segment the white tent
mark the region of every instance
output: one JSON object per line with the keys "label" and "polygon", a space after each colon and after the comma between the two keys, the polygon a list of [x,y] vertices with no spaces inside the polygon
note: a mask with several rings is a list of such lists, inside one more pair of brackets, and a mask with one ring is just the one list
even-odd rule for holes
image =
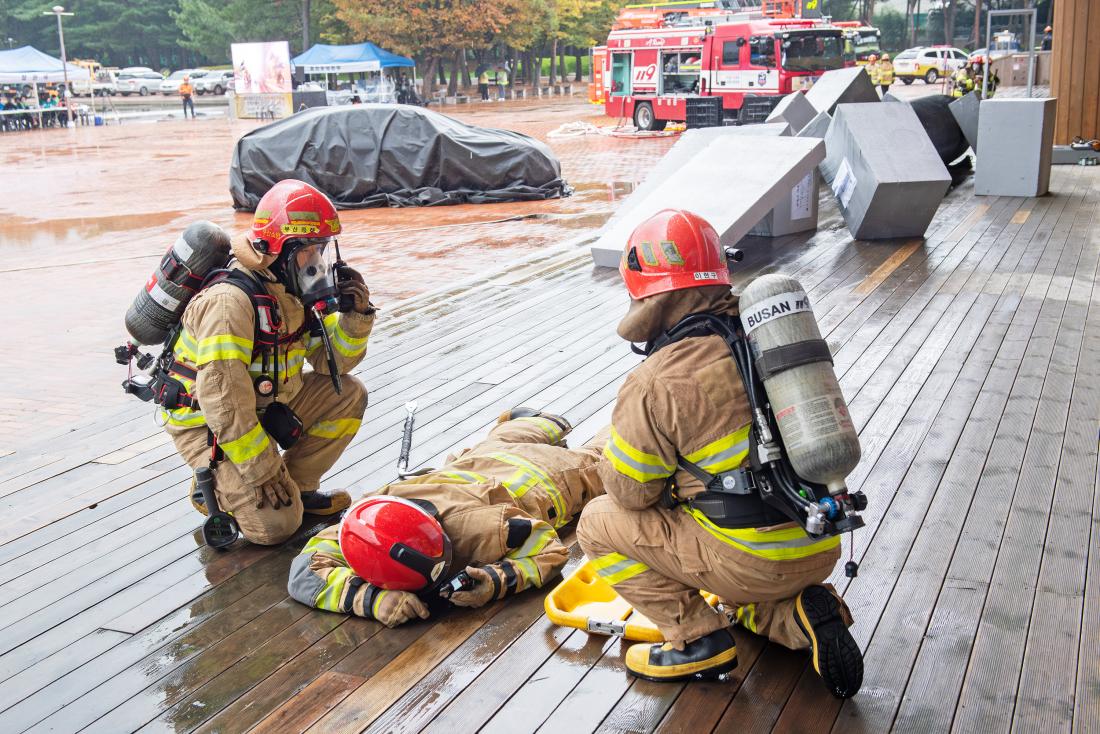
{"label": "white tent", "polygon": [[35,84],[64,82],[66,70],[70,79],[88,76],[88,69],[72,64],[62,64],[61,60],[50,56],[30,46],[25,46],[16,49],[0,50],[0,83],[9,84]]}

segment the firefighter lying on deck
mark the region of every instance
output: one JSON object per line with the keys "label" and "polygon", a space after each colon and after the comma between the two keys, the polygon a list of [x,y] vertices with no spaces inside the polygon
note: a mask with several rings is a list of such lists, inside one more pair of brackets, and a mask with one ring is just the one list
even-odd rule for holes
{"label": "firefighter lying on deck", "polygon": [[[862,659],[845,623],[849,618],[842,600],[824,585],[841,553],[839,536],[815,538],[762,501],[757,493],[744,493],[739,516],[722,518],[722,526],[684,500],[703,492],[703,483],[677,465],[683,458],[711,474],[728,472],[747,464],[751,414],[737,366],[723,338],[714,334],[681,339],[659,349],[629,375],[618,394],[605,461],[598,468],[606,493],[586,507],[577,529],[580,544],[602,578],[660,629],[667,644],[634,644],[626,654],[626,667],[637,676],[659,681],[721,676],[737,664],[731,619],[706,604],[699,589],[717,594],[737,623],[791,649],[812,647],[814,664],[834,696],[853,696],[862,680]],[[725,254],[714,229],[697,215],[679,210],[664,210],[646,221],[632,234],[620,268],[632,301],[617,331],[627,342],[650,343],[692,313],[737,314],[738,300],[731,292]],[[664,501],[672,480],[679,504]]]}
{"label": "firefighter lying on deck", "polygon": [[291,567],[287,590],[293,598],[315,608],[375,619],[390,627],[429,616],[429,603],[440,596],[440,590],[464,570],[473,586],[449,596],[455,606],[476,607],[547,583],[564,567],[569,555],[555,531],[573,520],[587,503],[602,492],[596,471],[607,436],[606,431],[578,450],[563,447],[571,425],[563,418],[519,407],[503,415],[486,440],[447,459],[446,467],[388,485],[352,506],[339,527],[328,528],[309,541]]}
{"label": "firefighter lying on deck", "polygon": [[[202,289],[186,307],[169,375],[179,387],[179,403],[166,405],[168,431],[183,458],[196,469],[208,466],[213,438],[224,456],[214,467],[216,496],[220,509],[232,513],[246,540],[265,545],[284,543],[300,526],[304,512],[325,515],[336,514],[351,505],[346,491],[329,494],[318,491],[320,478],[335,462],[359,429],[368,399],[365,387],[347,373],[363,359],[375,316],[361,275],[344,267],[340,284],[331,282],[332,268],[324,262],[336,246],[331,242],[341,229],[336,211],[325,195],[301,181],[283,180],[260,200],[249,236],[234,240],[232,275]],[[192,502],[201,513],[207,514],[200,495],[193,491]],[[317,322],[323,310],[323,325],[332,347],[327,348]],[[339,395],[333,383],[332,372],[343,374]],[[345,313],[335,313],[338,299]],[[308,313],[302,303],[317,307]]]}

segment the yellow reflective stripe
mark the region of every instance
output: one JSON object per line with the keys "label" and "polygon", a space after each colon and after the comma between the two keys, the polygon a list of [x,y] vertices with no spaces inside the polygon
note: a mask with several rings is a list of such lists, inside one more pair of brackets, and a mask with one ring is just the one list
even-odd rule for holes
{"label": "yellow reflective stripe", "polygon": [[[307,349],[292,349],[287,352],[280,351],[281,360],[279,366],[279,375],[280,379],[292,377],[300,373],[306,361]],[[258,357],[251,362],[248,368],[250,375],[256,377],[265,374],[274,375],[271,365],[265,371],[262,357]]]}
{"label": "yellow reflective stripe", "polygon": [[620,553],[612,553],[593,560],[592,565],[603,580],[612,586],[634,577],[650,569],[646,564],[635,561]]}
{"label": "yellow reflective stripe", "polygon": [[763,532],[752,529],[728,529],[717,526],[701,512],[684,505],[684,511],[689,514],[706,530],[720,541],[758,557],[770,560],[790,560],[808,557],[838,547],[840,543],[840,536],[817,539],[811,537],[798,527]]}
{"label": "yellow reflective stripe", "polygon": [[738,468],[748,455],[750,424],[746,424],[744,427],[705,446],[701,449],[684,456],[688,461],[698,465],[709,473],[716,474]]}
{"label": "yellow reflective stripe", "polygon": [[249,431],[237,439],[219,444],[228,458],[235,464],[240,464],[252,459],[261,454],[270,444],[268,436],[258,423]]}
{"label": "yellow reflective stripe", "polygon": [[518,499],[524,496],[532,487],[536,486],[538,482],[538,478],[530,474],[524,469],[518,469],[516,473],[509,478],[503,481],[502,484],[505,488],[514,498]]}
{"label": "yellow reflective stripe", "polygon": [[351,568],[333,568],[327,576],[325,586],[318,595],[315,604],[317,608],[329,611],[338,612],[342,611],[340,601],[346,583],[352,574]]}
{"label": "yellow reflective stripe", "polygon": [[197,343],[186,331],[181,329],[179,336],[174,347],[174,353],[184,361],[194,364],[196,359]]}
{"label": "yellow reflective stripe", "polygon": [[337,419],[328,421],[320,421],[312,425],[306,432],[309,435],[320,438],[329,439],[337,439],[342,437],[355,435],[361,426],[361,419]]}
{"label": "yellow reflective stripe", "polygon": [[538,481],[543,486],[550,498],[556,512],[555,527],[560,527],[568,521],[568,514],[564,499],[560,491],[544,471],[519,456],[502,452],[497,452],[490,455],[493,459],[524,469]]}
{"label": "yellow reflective stripe", "polygon": [[374,619],[378,620],[378,608],[382,598],[389,592],[385,590],[380,590],[375,596],[371,609],[371,615]]}
{"label": "yellow reflective stripe", "polygon": [[304,554],[322,552],[343,559],[338,542],[334,540],[322,538],[315,536],[306,544],[301,553]]}
{"label": "yellow reflective stripe", "polygon": [[751,603],[737,608],[735,613],[737,622],[749,630],[755,633],[757,632],[757,626],[755,616],[755,604]]}
{"label": "yellow reflective stripe", "polygon": [[658,456],[644,452],[632,446],[612,427],[611,432],[611,437],[604,449],[603,455],[608,459],[617,472],[634,480],[643,483],[657,479],[666,478],[674,473],[674,466],[668,464]]}
{"label": "yellow reflective stripe", "polygon": [[246,365],[250,365],[252,358],[253,340],[229,334],[223,334],[205,338],[199,341],[195,354],[195,364],[200,366],[216,360],[240,360]]}
{"label": "yellow reflective stripe", "polygon": [[522,546],[506,554],[507,558],[517,559],[535,556],[540,552],[553,540],[557,538],[556,532],[546,523],[540,520],[532,522],[532,532]]}
{"label": "yellow reflective stripe", "polygon": [[489,481],[487,477],[473,472],[459,471],[441,471],[438,474],[458,482],[467,483],[486,483]]}
{"label": "yellow reflective stripe", "polygon": [[167,424],[172,425],[186,427],[200,426],[205,424],[205,417],[201,411],[196,411],[190,408],[181,408],[176,410],[167,410]]}
{"label": "yellow reflective stripe", "polygon": [[541,575],[535,562],[529,558],[513,559],[512,562],[520,573],[525,579],[525,586],[531,586],[540,587],[542,584]]}
{"label": "yellow reflective stripe", "polygon": [[332,345],[336,351],[346,357],[352,358],[362,354],[366,351],[367,337],[355,337],[347,333],[343,328],[338,314],[331,314],[324,319],[325,326],[329,328]]}
{"label": "yellow reflective stripe", "polygon": [[555,422],[545,418],[539,417],[521,417],[514,420],[533,424],[541,430],[552,442],[557,443],[562,439],[563,432],[560,426]]}

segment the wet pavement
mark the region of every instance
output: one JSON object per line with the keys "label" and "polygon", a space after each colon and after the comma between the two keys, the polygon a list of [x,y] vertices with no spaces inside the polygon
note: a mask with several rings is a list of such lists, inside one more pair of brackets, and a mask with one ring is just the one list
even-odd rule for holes
{"label": "wet pavement", "polygon": [[[53,434],[125,404],[119,385],[125,370],[114,364],[111,349],[125,340],[123,313],[167,247],[190,221],[206,218],[237,234],[249,225],[250,214],[233,212],[228,192],[228,172],[235,140],[260,122],[202,119],[5,134],[0,159],[4,183],[0,206],[0,306],[6,314],[24,314],[9,320],[12,349],[0,359],[0,456],[45,431]],[[506,267],[511,262],[570,241],[598,227],[676,139],[627,139],[597,135],[551,139],[547,134],[563,124],[580,121],[611,125],[599,107],[574,99],[447,107],[445,112],[478,125],[516,130],[548,142],[561,161],[563,177],[577,190],[573,196],[559,200],[413,209],[376,209],[341,212],[345,234],[339,239],[345,258],[365,274],[375,299],[383,308],[400,300]]]}

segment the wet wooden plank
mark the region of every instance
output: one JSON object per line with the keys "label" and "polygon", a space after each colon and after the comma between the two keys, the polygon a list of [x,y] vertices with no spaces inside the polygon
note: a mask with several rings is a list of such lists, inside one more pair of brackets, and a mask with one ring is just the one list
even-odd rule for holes
{"label": "wet wooden plank", "polygon": [[281,734],[287,732],[297,732],[305,730],[354,690],[367,682],[365,678],[329,670],[321,674],[307,686],[287,699],[281,706],[257,724],[251,731],[255,734]]}

